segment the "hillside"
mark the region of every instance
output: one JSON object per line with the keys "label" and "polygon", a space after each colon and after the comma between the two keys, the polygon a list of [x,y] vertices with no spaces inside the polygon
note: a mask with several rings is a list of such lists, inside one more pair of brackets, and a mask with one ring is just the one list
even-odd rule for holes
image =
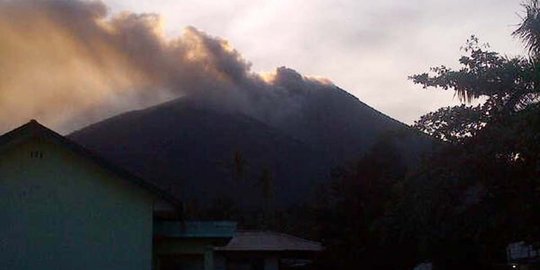
{"label": "hillside", "polygon": [[329,179],[330,168],[358,158],[374,143],[391,135],[399,137],[397,145],[410,163],[418,159],[421,151],[427,147],[427,140],[403,124],[384,115],[361,102],[353,96],[338,88],[325,88],[299,94],[302,98],[298,105],[286,113],[263,114],[267,109],[262,106],[250,111],[239,107],[233,107],[202,98],[185,97],[142,110],[129,112],[89,126],[71,134],[71,138],[120,165],[155,182],[184,200],[206,205],[220,199],[232,200],[243,207],[256,207],[264,203],[265,196],[270,196],[272,205],[277,207],[289,205],[303,201],[317,183]]}

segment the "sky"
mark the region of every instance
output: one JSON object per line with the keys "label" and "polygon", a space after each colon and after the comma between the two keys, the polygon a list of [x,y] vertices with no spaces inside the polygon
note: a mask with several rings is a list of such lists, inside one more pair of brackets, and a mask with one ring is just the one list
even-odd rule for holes
{"label": "sky", "polygon": [[179,35],[186,26],[193,26],[209,34],[227,40],[252,66],[253,71],[264,73],[272,71],[281,66],[289,67],[304,75],[328,78],[334,83],[380,111],[410,125],[422,115],[441,107],[459,103],[452,91],[424,90],[407,79],[411,75],[428,71],[429,67],[443,65],[458,68],[457,61],[462,53],[460,48],[471,34],[478,36],[481,42],[489,43],[493,50],[509,55],[524,54],[519,41],[510,36],[520,21],[521,0],[381,0],[377,1],[355,0],[314,0],[310,1],[294,0],[275,1],[247,0],[216,1],[208,0],[105,0],[112,14],[126,10],[139,13],[156,13],[162,17],[164,30],[167,36],[172,38]]}
{"label": "sky", "polygon": [[521,0],[419,0],[403,1],[393,0],[367,1],[354,0],[271,1],[251,0],[211,1],[157,0],[153,1],[101,0],[0,0],[0,131],[7,131],[34,118],[62,133],[67,133],[123,112],[144,108],[183,96],[198,96],[241,111],[260,120],[266,117],[284,117],[291,113],[299,113],[310,91],[340,87],[374,108],[404,123],[413,124],[422,114],[459,103],[452,90],[424,89],[408,80],[408,76],[426,72],[433,66],[445,65],[456,68],[466,40],[474,34],[484,43],[489,43],[492,50],[511,56],[524,54],[521,43],[510,35],[520,22]]}

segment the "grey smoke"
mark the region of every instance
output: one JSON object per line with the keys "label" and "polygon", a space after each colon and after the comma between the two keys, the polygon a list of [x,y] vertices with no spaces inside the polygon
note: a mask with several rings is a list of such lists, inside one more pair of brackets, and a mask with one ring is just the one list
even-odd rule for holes
{"label": "grey smoke", "polygon": [[124,111],[142,108],[182,96],[200,97],[214,104],[248,113],[256,118],[277,121],[301,110],[303,99],[316,89],[336,88],[330,81],[306,77],[289,68],[279,68],[272,74],[261,75],[251,71],[251,64],[224,40],[207,34],[193,27],[188,27],[181,36],[171,39],[164,37],[159,16],[155,14],[136,14],[127,12],[111,15],[101,1],[47,0],[0,1],[0,117],[0,130],[11,128],[35,117],[48,125],[63,132],[67,132]]}

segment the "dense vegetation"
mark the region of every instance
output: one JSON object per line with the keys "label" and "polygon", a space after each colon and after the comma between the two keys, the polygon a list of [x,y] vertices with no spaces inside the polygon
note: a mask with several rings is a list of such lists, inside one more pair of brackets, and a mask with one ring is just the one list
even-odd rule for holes
{"label": "dense vegetation", "polygon": [[[413,82],[427,88],[455,91],[463,105],[443,108],[423,116],[415,123],[415,127],[441,141],[436,150],[425,158],[418,167],[405,166],[406,157],[398,155],[391,138],[386,138],[377,144],[358,162],[335,171],[332,182],[321,189],[316,203],[306,206],[311,236],[322,239],[328,248],[322,267],[327,268],[331,265],[340,269],[410,269],[419,262],[431,261],[437,269],[492,269],[503,268],[506,262],[506,247],[510,242],[521,241],[536,244],[540,238],[540,123],[540,7],[537,0],[524,4],[526,15],[513,36],[521,39],[530,51],[528,56],[505,56],[491,50],[473,35],[464,46],[465,55],[458,60],[462,67],[457,70],[443,66],[432,68],[430,72],[411,76]],[[471,105],[476,99],[480,105]]]}
{"label": "dense vegetation", "polygon": [[[536,0],[526,5],[527,15],[514,35],[522,39],[530,50],[530,55],[509,57],[492,51],[474,36],[469,39],[463,49],[466,54],[459,61],[462,67],[456,70],[443,66],[432,68],[430,72],[411,76],[413,82],[429,88],[455,91],[463,104],[452,107],[445,107],[421,117],[414,127],[438,140],[432,152],[426,153],[421,163],[410,163],[398,148],[399,134],[393,133],[381,137],[361,159],[333,170],[332,180],[318,186],[309,202],[285,212],[262,211],[258,219],[244,220],[242,226],[276,229],[323,241],[327,250],[317,266],[321,269],[411,269],[418,263],[428,261],[437,269],[506,269],[506,246],[511,242],[524,241],[536,245],[540,239],[540,120],[540,10]],[[250,216],[231,211],[230,203],[216,202],[217,207],[207,216],[237,219]],[[480,105],[471,105],[476,99]]]}
{"label": "dense vegetation", "polygon": [[[426,88],[455,91],[462,105],[442,108],[421,117],[413,127],[440,141],[419,163],[411,163],[398,148],[400,134],[391,133],[381,137],[361,159],[333,170],[331,180],[316,187],[311,198],[305,204],[282,211],[265,208],[256,214],[244,214],[228,200],[216,201],[210,209],[191,213],[198,217],[238,219],[244,227],[275,229],[322,241],[327,249],[317,266],[321,269],[411,269],[420,262],[431,261],[436,269],[506,269],[506,247],[510,242],[523,241],[536,245],[540,239],[540,122],[540,8],[536,0],[525,4],[526,14],[521,25],[514,33],[529,50],[529,55],[509,57],[492,51],[473,35],[462,49],[466,55],[459,59],[461,68],[456,70],[443,66],[432,68],[429,72],[411,76],[411,81]],[[235,155],[233,165],[239,176],[243,175],[245,159]],[[267,190],[272,181],[271,172],[266,171],[260,175],[259,183]],[[266,201],[271,198],[271,193],[266,193]]]}

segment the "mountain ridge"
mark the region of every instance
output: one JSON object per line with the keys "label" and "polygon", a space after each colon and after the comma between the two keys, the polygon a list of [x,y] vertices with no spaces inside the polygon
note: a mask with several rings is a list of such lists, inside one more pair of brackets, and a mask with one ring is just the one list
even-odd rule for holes
{"label": "mountain ridge", "polygon": [[[238,103],[228,101],[226,95],[221,99],[208,99],[198,96],[186,96],[144,109],[124,113],[75,131],[69,137],[131,171],[151,180],[181,198],[196,204],[207,205],[218,199],[231,201],[243,208],[256,208],[266,204],[280,208],[303,202],[317,184],[328,180],[332,168],[360,158],[372,145],[392,134],[399,137],[397,146],[409,161],[419,158],[421,149],[427,141],[408,126],[374,109],[340,88],[325,87],[324,89],[315,89],[276,97],[259,107],[255,104],[246,104],[252,107],[234,105]],[[284,109],[273,114],[268,104],[273,104],[276,110]]]}

